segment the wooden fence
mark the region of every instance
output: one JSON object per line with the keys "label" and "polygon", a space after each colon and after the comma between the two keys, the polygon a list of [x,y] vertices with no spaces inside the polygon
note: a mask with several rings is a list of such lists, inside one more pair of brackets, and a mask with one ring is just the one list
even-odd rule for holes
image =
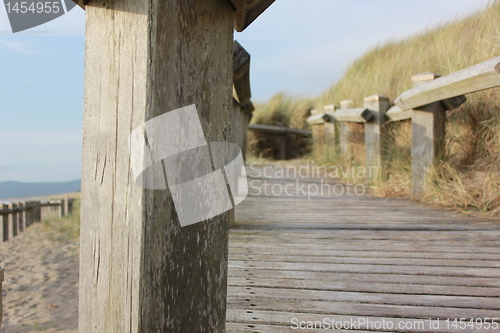
{"label": "wooden fence", "polygon": [[24,231],[32,224],[42,220],[42,215],[53,215],[52,212],[55,212],[60,218],[68,214],[72,214],[74,199],[68,198],[67,200],[63,199],[46,201],[27,201],[5,204],[0,204],[0,244],[11,239]]}
{"label": "wooden fence", "polygon": [[248,130],[251,130],[257,132],[275,134],[277,139],[279,143],[279,151],[278,160],[285,160],[286,142],[286,135],[290,133],[303,136],[310,136],[313,134],[307,130],[298,129],[294,129],[282,126],[275,126],[255,124],[248,125]]}
{"label": "wooden fence", "polygon": [[373,95],[365,98],[363,107],[353,108],[351,100],[345,100],[340,103],[340,109],[333,105],[325,106],[322,114],[314,110],[307,121],[313,128],[313,139],[315,146],[322,145],[332,146],[342,156],[350,154],[349,144],[351,137],[348,122],[363,123],[365,132],[366,162],[367,170],[371,167],[379,167],[378,175],[383,174],[382,170],[387,141],[387,123],[408,119],[412,120],[412,167],[411,174],[412,197],[420,197],[425,190],[431,168],[439,159],[444,143],[446,116],[446,110],[455,109],[466,101],[464,94],[475,92],[500,86],[500,56],[490,60],[442,77],[436,74],[428,72],[412,76],[413,88],[402,93],[394,102],[392,107],[388,98],[380,95]]}

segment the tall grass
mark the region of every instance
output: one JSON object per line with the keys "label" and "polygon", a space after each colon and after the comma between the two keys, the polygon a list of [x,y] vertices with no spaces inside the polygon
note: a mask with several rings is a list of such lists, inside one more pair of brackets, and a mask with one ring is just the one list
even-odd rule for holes
{"label": "tall grass", "polygon": [[[428,71],[445,75],[487,60],[500,55],[500,2],[495,2],[482,11],[465,18],[455,20],[407,39],[388,43],[374,48],[352,63],[338,82],[326,92],[313,100],[292,99],[281,94],[272,98],[270,102],[257,108],[256,113],[258,123],[270,124],[278,119],[284,123],[290,123],[293,117],[295,128],[305,128],[305,113],[291,106],[302,102],[321,110],[324,105],[333,104],[338,105],[341,100],[351,99],[357,107],[362,106],[364,97],[374,94],[384,95],[393,100],[401,93],[411,87],[410,77],[415,74]],[[435,167],[432,185],[425,196],[424,201],[459,207],[465,211],[474,210],[485,212],[500,212],[500,92],[498,88],[468,95],[468,101],[459,108],[447,113],[446,147],[442,162]],[[381,196],[407,196],[410,192],[411,149],[411,124],[408,120],[388,125],[391,138],[387,152],[385,181],[376,185],[374,193]],[[362,142],[363,129],[351,124],[355,135],[354,158],[347,162],[362,164],[365,156],[361,145],[356,146],[356,142]],[[263,153],[269,146],[254,137],[251,143],[254,154]],[[322,153],[314,156],[326,163],[346,163],[338,156],[327,156]],[[289,104],[282,102],[278,107],[272,106],[284,98]]]}

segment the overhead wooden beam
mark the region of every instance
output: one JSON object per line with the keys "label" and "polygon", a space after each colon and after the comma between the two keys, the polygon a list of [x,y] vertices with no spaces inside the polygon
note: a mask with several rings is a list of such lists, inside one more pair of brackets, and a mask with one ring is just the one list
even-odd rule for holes
{"label": "overhead wooden beam", "polygon": [[234,25],[234,29],[239,32],[243,31],[247,27],[261,14],[276,0],[229,0],[233,5],[236,11],[235,16]]}
{"label": "overhead wooden beam", "polygon": [[[234,20],[234,29],[239,32],[241,32],[245,29],[272,4],[276,0],[227,0],[233,7],[235,11]],[[93,0],[72,0],[78,5],[85,10],[85,6]]]}
{"label": "overhead wooden beam", "polygon": [[250,80],[250,55],[236,40],[233,43],[233,98],[241,105],[243,105],[250,101],[251,97]]}
{"label": "overhead wooden beam", "polygon": [[[442,77],[434,78],[429,77],[430,81],[404,92],[395,100],[395,104],[403,111],[420,107],[435,102],[474,92],[500,86],[500,56],[473,66]],[[421,73],[421,79],[427,79]]]}

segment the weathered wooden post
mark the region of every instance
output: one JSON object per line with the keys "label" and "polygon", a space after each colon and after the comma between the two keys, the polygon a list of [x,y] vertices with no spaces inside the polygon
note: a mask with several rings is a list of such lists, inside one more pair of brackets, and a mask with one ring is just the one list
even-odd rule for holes
{"label": "weathered wooden post", "polygon": [[325,121],[324,125],[324,129],[325,143],[326,147],[333,151],[337,150],[336,149],[336,143],[335,122],[333,117],[333,113],[334,113],[336,109],[335,105],[328,105],[324,106],[324,113],[329,116],[329,121]]}
{"label": "weathered wooden post", "polygon": [[34,201],[34,215],[33,222],[40,222],[41,220],[41,202],[39,201]]}
{"label": "weathered wooden post", "polygon": [[364,98],[364,107],[370,110],[372,114],[372,118],[370,122],[365,123],[365,135],[366,157],[367,174],[368,174],[370,178],[375,179],[382,174],[383,157],[384,149],[383,145],[387,140],[386,136],[387,132],[385,125],[387,119],[385,115],[390,106],[389,98],[379,95],[374,95]]}
{"label": "weathered wooden post", "polygon": [[13,237],[18,235],[19,231],[18,226],[18,211],[17,204],[11,203],[9,206],[11,212],[9,215],[9,230],[8,239],[12,239]]}
{"label": "weathered wooden post", "polygon": [[5,204],[1,204],[0,207],[0,213],[1,217],[0,224],[1,222],[0,233],[0,243],[2,243],[8,240],[9,238],[9,205]]}
{"label": "weathered wooden post", "polygon": [[24,220],[25,228],[28,228],[32,223],[32,202],[30,201],[26,201],[24,202],[25,208]]}
{"label": "weathered wooden post", "polygon": [[2,289],[2,284],[4,280],[4,268],[2,267],[0,267],[0,325],[1,327],[2,319],[2,294],[3,296]]}
{"label": "weathered wooden post", "polygon": [[113,2],[86,1],[85,113],[84,120],[81,229],[79,332],[225,332],[227,266],[228,212],[208,220],[181,228],[170,192],[166,190],[149,190],[137,186],[132,175],[129,136],[131,131],[151,119],[182,107],[195,104],[208,142],[231,141],[230,129],[232,106],[231,94],[233,67],[233,24],[241,31],[273,1],[235,0],[230,3],[226,0],[155,0],[149,1],[121,0]]}
{"label": "weathered wooden post", "polygon": [[58,208],[59,212],[59,218],[61,218],[65,216],[66,215],[65,210],[65,202],[67,202],[63,199],[58,200],[59,202]]}
{"label": "weathered wooden post", "polygon": [[18,216],[18,222],[17,224],[18,228],[18,232],[20,233],[24,231],[25,231],[25,214],[26,216],[25,203],[23,202],[18,202],[17,207],[18,213],[17,218]]}
{"label": "weathered wooden post", "polygon": [[311,110],[311,116],[307,118],[307,123],[312,126],[313,147],[317,152],[321,154],[325,153],[324,149],[335,145],[335,126],[334,122],[333,113],[335,109],[335,105],[330,105],[325,108],[325,112],[321,112],[321,113],[316,110]]}
{"label": "weathered wooden post", "polygon": [[[421,197],[427,186],[428,178],[436,159],[440,154],[444,145],[446,115],[445,108],[440,100],[438,101],[412,110],[412,147],[411,151],[412,159],[412,181],[411,185],[412,197],[417,198]],[[413,88],[439,77],[437,74],[427,72],[412,76]]]}
{"label": "weathered wooden post", "polygon": [[[341,156],[344,158],[350,158],[350,137],[351,137],[349,125],[347,122],[340,122],[339,131],[339,140]],[[345,100],[340,102],[340,109],[347,109],[351,108],[353,104],[352,100]]]}

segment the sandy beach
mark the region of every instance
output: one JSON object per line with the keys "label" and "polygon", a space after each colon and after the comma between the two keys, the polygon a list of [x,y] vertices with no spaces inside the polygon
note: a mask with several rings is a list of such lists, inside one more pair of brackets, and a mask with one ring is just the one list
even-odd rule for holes
{"label": "sandy beach", "polygon": [[78,257],[79,245],[78,239],[58,239],[53,230],[48,230],[44,223],[35,223],[24,232],[10,240],[0,245],[0,267],[5,267],[5,280],[3,284],[3,320],[0,333],[14,333],[40,331],[51,332],[78,332],[78,269],[79,261]]}

